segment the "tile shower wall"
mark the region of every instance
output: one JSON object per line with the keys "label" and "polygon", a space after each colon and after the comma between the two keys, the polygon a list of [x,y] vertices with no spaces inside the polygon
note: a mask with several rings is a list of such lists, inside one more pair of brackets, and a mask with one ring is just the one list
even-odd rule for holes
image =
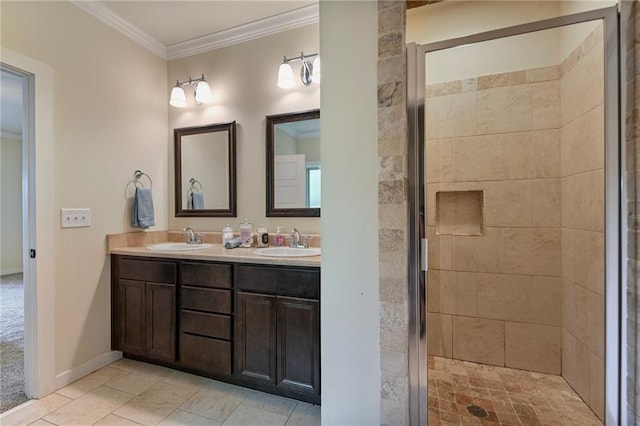
{"label": "tile shower wall", "polygon": [[562,63],[562,77],[560,81],[561,159],[561,227],[562,237],[561,260],[563,329],[562,336],[562,375],[602,420],[604,413],[604,202],[604,52],[602,38],[603,32],[600,26],[590,34]]}
{"label": "tile shower wall", "polygon": [[[595,30],[561,65],[429,85],[426,89],[427,205],[427,235],[430,240],[428,288],[429,354],[490,364],[563,375],[600,417],[603,410],[603,292],[604,288],[603,205],[603,68],[601,30]],[[437,206],[436,193],[483,191],[482,235],[437,232],[435,224],[445,208],[461,219],[473,215],[464,201],[450,206]],[[455,229],[465,229],[465,223]]]}
{"label": "tile shower wall", "polygon": [[[488,76],[427,86],[426,124],[427,172],[427,233],[430,240],[428,285],[429,354],[483,363],[557,374],[561,372],[562,319],[561,315],[560,204],[560,66]],[[460,233],[453,235],[436,231],[436,218],[441,219],[447,206],[436,204],[436,193],[456,192],[460,194],[470,191],[483,191],[482,236]],[[464,202],[457,202],[457,217],[471,217]]]}

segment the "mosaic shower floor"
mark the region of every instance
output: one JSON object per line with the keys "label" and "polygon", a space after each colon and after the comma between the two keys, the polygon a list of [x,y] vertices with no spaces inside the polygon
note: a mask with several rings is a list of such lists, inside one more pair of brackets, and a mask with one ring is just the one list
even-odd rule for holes
{"label": "mosaic shower floor", "polygon": [[[520,425],[529,426],[538,425],[551,426],[562,425],[599,426],[603,424],[566,382],[562,377],[558,376],[430,356],[428,358],[429,426],[462,425]],[[481,407],[470,409],[484,417],[476,417],[469,412],[469,406]]]}

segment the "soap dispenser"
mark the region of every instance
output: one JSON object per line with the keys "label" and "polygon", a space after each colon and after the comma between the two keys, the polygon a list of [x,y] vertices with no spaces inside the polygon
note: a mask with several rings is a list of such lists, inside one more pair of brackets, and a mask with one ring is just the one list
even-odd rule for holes
{"label": "soap dispenser", "polygon": [[240,238],[242,242],[242,247],[248,248],[252,246],[253,242],[253,224],[249,223],[247,218],[245,218],[243,223],[241,223],[239,228],[240,230]]}
{"label": "soap dispenser", "polygon": [[283,233],[282,232],[282,228],[281,226],[277,226],[276,231],[274,238],[274,245],[277,247],[281,247],[285,246],[285,237]]}

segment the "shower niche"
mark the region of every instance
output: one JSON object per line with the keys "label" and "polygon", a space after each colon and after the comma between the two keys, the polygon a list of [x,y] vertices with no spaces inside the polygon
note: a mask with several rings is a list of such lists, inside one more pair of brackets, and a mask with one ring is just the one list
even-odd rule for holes
{"label": "shower niche", "polygon": [[440,191],[436,193],[435,204],[436,202],[436,235],[442,235],[479,236],[483,235],[483,207],[484,191],[478,190],[470,190],[466,191]]}

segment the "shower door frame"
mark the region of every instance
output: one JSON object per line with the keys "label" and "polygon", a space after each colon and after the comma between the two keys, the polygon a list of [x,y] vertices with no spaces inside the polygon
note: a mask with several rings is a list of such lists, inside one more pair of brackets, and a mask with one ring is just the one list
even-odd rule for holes
{"label": "shower door frame", "polygon": [[427,230],[421,222],[426,216],[426,167],[424,139],[425,117],[426,53],[459,46],[493,40],[576,24],[599,20],[603,21],[605,138],[605,426],[621,424],[621,396],[625,396],[625,387],[621,377],[621,366],[624,359],[621,313],[622,309],[622,259],[626,249],[620,242],[624,241],[621,227],[626,216],[626,202],[622,202],[627,182],[619,171],[624,169],[625,160],[621,146],[621,84],[619,16],[617,6],[611,7],[543,20],[422,45],[412,43],[407,46],[408,178],[409,224],[409,419],[411,425],[426,425],[428,420],[427,365],[427,242],[426,235],[419,235]]}

